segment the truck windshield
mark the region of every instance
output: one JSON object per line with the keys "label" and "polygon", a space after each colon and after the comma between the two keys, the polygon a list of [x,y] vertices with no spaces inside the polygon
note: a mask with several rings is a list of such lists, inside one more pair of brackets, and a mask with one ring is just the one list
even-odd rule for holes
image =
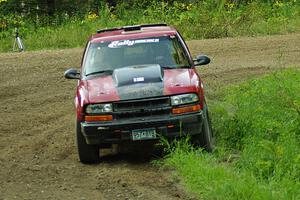
{"label": "truck windshield", "polygon": [[88,51],[85,59],[84,68],[84,75],[94,74],[98,72],[103,72],[103,70],[111,71],[115,69],[124,67],[129,66],[137,65],[158,64],[162,67],[173,68],[190,67],[190,64],[182,46],[177,37],[173,36],[165,36],[161,37],[156,37],[137,39],[95,43],[90,43]]}

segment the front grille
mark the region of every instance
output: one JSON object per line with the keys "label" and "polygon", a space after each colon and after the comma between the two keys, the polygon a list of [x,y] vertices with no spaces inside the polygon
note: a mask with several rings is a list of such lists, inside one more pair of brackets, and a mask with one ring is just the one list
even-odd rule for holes
{"label": "front grille", "polygon": [[170,97],[161,97],[157,98],[153,98],[134,100],[115,102],[113,106],[114,106],[114,113],[115,119],[124,119],[139,118],[152,117],[164,115],[169,115],[171,111],[170,101]]}

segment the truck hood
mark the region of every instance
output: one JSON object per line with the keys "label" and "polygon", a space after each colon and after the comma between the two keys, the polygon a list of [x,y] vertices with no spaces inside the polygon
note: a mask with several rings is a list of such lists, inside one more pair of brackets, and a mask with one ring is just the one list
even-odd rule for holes
{"label": "truck hood", "polygon": [[158,65],[140,65],[138,66],[134,66],[126,67],[114,70],[113,74],[93,78],[86,81],[85,86],[87,87],[89,103],[108,102],[144,98],[155,97],[159,96],[170,95],[193,92],[197,92],[198,84],[199,79],[193,68],[189,69],[184,68],[180,69],[163,69]]}

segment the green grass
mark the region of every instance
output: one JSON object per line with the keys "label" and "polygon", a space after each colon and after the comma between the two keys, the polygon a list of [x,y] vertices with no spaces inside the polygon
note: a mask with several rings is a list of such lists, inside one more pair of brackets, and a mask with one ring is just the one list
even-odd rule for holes
{"label": "green grass", "polygon": [[216,134],[217,143],[215,152],[211,154],[205,153],[198,149],[192,149],[186,141],[180,141],[169,147],[170,153],[164,161],[165,165],[175,168],[179,176],[188,189],[200,199],[300,199],[300,86],[300,70],[287,70],[277,72],[259,79],[252,80],[237,86],[231,87],[226,90],[226,96],[221,100],[210,105],[214,130]]}
{"label": "green grass", "polygon": [[175,3],[166,3],[162,1],[144,1],[144,3],[137,3],[129,4],[125,2],[119,4],[113,9],[103,5],[99,9],[98,13],[69,17],[62,14],[51,20],[46,18],[37,20],[20,18],[16,19],[13,15],[5,16],[0,16],[0,52],[11,51],[13,42],[13,29],[17,23],[20,27],[20,32],[27,50],[80,47],[84,45],[89,35],[93,34],[99,28],[111,27],[135,24],[152,23],[165,22],[177,28],[183,35],[187,39],[196,39],[226,37],[245,36],[250,36],[287,33],[300,31],[300,5],[298,0],[292,0],[279,3],[275,1],[270,1],[266,3],[259,1],[250,1],[247,3],[234,4],[227,1],[204,0],[206,1],[196,1],[192,4],[173,2]]}

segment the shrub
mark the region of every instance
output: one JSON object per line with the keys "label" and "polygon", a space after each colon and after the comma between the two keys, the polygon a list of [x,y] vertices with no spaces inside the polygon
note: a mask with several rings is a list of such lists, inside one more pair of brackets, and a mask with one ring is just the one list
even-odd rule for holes
{"label": "shrub", "polygon": [[251,81],[230,89],[225,99],[226,104],[231,106],[224,109],[226,112],[221,113],[222,117],[218,119],[219,116],[215,115],[215,127],[221,144],[232,149],[238,149],[242,152],[238,167],[253,171],[255,175],[264,178],[268,178],[272,177],[280,179],[285,176],[290,176],[296,179],[300,177],[298,165],[298,158],[300,154],[300,146],[299,142],[300,132],[300,72],[296,70],[289,70],[282,72],[273,74],[261,79]]}
{"label": "shrub", "polygon": [[295,32],[300,30],[300,4],[293,0],[281,2],[277,1],[268,1],[264,2],[258,1],[240,1],[240,3],[233,3],[239,1],[217,1],[213,0],[197,1],[147,1],[140,0],[138,1],[121,1],[114,7],[110,7],[102,3],[98,9],[85,14],[78,13],[72,16],[66,13],[61,12],[51,17],[41,16],[32,18],[28,18],[10,14],[0,15],[0,51],[9,51],[12,45],[13,33],[14,27],[19,26],[21,36],[28,50],[51,48],[77,47],[85,44],[86,38],[100,28],[138,24],[164,22],[176,27],[183,35],[187,39],[195,39],[225,37],[231,37],[243,35],[249,36],[291,32]]}

